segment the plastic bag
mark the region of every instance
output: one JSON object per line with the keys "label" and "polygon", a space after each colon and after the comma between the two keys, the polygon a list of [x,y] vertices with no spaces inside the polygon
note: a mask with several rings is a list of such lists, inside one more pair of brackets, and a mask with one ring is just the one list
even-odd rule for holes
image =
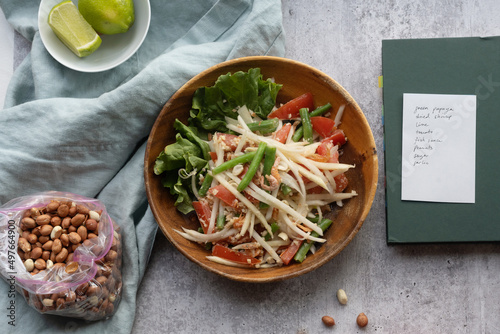
{"label": "plastic bag", "polygon": [[122,288],[121,271],[122,252],[119,228],[108,214],[104,205],[98,200],[69,193],[57,192],[44,192],[14,199],[0,207],[0,273],[9,284],[15,283],[17,289],[25,298],[28,304],[41,313],[91,320],[97,320],[110,317],[114,312],[120,301]]}

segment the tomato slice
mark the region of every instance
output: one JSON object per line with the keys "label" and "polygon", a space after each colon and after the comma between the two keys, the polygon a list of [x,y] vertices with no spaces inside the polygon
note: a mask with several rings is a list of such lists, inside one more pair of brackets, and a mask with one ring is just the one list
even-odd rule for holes
{"label": "tomato slice", "polygon": [[240,252],[232,250],[230,248],[217,244],[212,248],[212,255],[231,261],[243,264],[252,265],[260,263],[261,261],[255,258]]}
{"label": "tomato slice", "polygon": [[222,140],[227,147],[232,151],[235,151],[238,145],[239,141],[239,136],[237,135],[222,133],[217,133],[218,139]]}
{"label": "tomato slice", "polygon": [[280,257],[284,264],[287,265],[289,264],[295,255],[302,244],[304,240],[294,240],[280,255]]}
{"label": "tomato slice", "polygon": [[310,120],[314,131],[316,131],[321,137],[325,138],[331,136],[336,128],[335,125],[335,121],[329,118],[320,116],[315,116],[317,117],[311,117]]}
{"label": "tomato slice", "polygon": [[282,143],[285,143],[287,139],[291,128],[291,124],[289,123],[283,125],[282,128],[275,132],[274,137],[276,140]]}
{"label": "tomato slice", "polygon": [[317,187],[312,188],[308,190],[307,189],[307,194],[318,194],[322,193],[324,189],[320,186],[315,186]]}
{"label": "tomato slice", "polygon": [[215,162],[217,160],[217,156],[216,152],[211,152],[213,151],[209,152],[211,159],[211,160]]}
{"label": "tomato slice", "polygon": [[332,135],[324,139],[323,141],[327,141],[332,143],[334,146],[337,145],[341,146],[345,144],[346,143],[346,139],[345,135],[343,131],[339,129],[337,129],[333,131]]}
{"label": "tomato slice", "polygon": [[334,146],[332,142],[324,140],[321,143],[318,147],[316,151],[317,154],[323,157],[324,157],[325,161],[323,162],[337,163],[339,162],[339,158],[338,160],[339,155],[338,150],[334,150]]}
{"label": "tomato slice", "polygon": [[211,211],[209,206],[207,202],[203,200],[199,201],[193,201],[192,204],[198,217],[198,219],[202,228],[205,234],[206,233],[207,233],[210,221],[211,215]]}
{"label": "tomato slice", "polygon": [[267,118],[290,119],[299,117],[299,110],[302,108],[309,108],[310,111],[314,109],[313,94],[309,92],[289,101],[279,108],[269,114]]}
{"label": "tomato slice", "polygon": [[338,193],[342,192],[346,189],[348,185],[348,181],[347,177],[344,174],[340,174],[334,177],[334,178],[336,185],[336,189],[334,190]]}
{"label": "tomato slice", "polygon": [[238,202],[237,198],[226,188],[222,185],[216,185],[208,190],[209,193],[223,201],[226,205],[228,205],[232,207],[236,207],[238,203]]}

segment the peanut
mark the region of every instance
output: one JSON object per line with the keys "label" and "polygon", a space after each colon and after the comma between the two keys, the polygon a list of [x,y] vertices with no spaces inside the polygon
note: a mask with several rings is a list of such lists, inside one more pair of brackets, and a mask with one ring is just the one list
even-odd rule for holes
{"label": "peanut", "polygon": [[28,272],[30,272],[34,270],[34,263],[32,259],[27,259],[24,263],[25,267]]}
{"label": "peanut", "polygon": [[66,266],[65,272],[69,274],[73,274],[74,273],[78,270],[79,264],[78,266],[78,262],[69,262]]}
{"label": "peanut", "polygon": [[107,280],[107,277],[103,276],[100,276],[96,278],[97,284],[98,282],[101,286],[105,284]]}
{"label": "peanut", "polygon": [[82,205],[76,205],[76,209],[79,214],[88,215],[90,210],[86,207]]}
{"label": "peanut", "polygon": [[42,258],[46,261],[50,259],[50,254],[51,252],[47,250],[44,250],[42,254]]}
{"label": "peanut", "polygon": [[56,226],[60,226],[62,222],[61,218],[57,216],[53,216],[55,217],[52,217],[50,224],[55,227]]}
{"label": "peanut", "polygon": [[34,234],[33,233],[29,234],[26,238],[29,243],[34,244],[38,241],[38,237]]}
{"label": "peanut", "polygon": [[66,298],[66,302],[71,302],[75,301],[76,297],[76,293],[75,292],[70,290],[71,291],[68,291]]}
{"label": "peanut", "polygon": [[85,220],[85,215],[78,213],[71,219],[71,224],[76,227],[78,227],[83,224],[83,223]]}
{"label": "peanut", "polygon": [[110,250],[105,257],[107,261],[111,261],[110,262],[114,261],[117,257],[117,252],[113,250]]}
{"label": "peanut", "polygon": [[335,325],[335,322],[333,318],[329,316],[323,316],[322,319],[323,322],[326,326],[331,327]]}
{"label": "peanut", "polygon": [[42,304],[47,307],[49,307],[53,306],[54,300],[50,299],[51,298],[47,298],[42,300]]}
{"label": "peanut", "polygon": [[67,217],[66,217],[62,220],[61,225],[61,227],[64,229],[70,228],[68,227],[71,226],[71,218]]}
{"label": "peanut", "polygon": [[50,236],[47,235],[47,236],[40,235],[38,238],[38,241],[43,244],[44,244],[48,241],[50,240]]}
{"label": "peanut", "polygon": [[36,227],[32,229],[32,233],[38,236],[38,238],[41,234],[40,235],[40,230],[41,226],[36,226]]}
{"label": "peanut", "polygon": [[36,260],[42,256],[43,251],[41,247],[37,247],[33,249],[32,248],[31,255],[30,253],[31,258]]}
{"label": "peanut", "polygon": [[91,210],[90,212],[89,210],[89,217],[94,220],[97,221],[101,220],[100,219],[100,214],[95,211]]}
{"label": "peanut", "polygon": [[52,248],[52,252],[56,254],[57,255],[62,249],[62,243],[60,239],[57,239],[53,241]]}
{"label": "peanut", "polygon": [[86,282],[81,284],[76,288],[75,292],[79,295],[84,295],[89,287],[89,284],[90,283]]}
{"label": "peanut", "polygon": [[368,322],[368,318],[367,317],[364,313],[360,313],[357,317],[356,321],[359,327],[363,327],[367,326]]}
{"label": "peanut", "polygon": [[68,216],[69,212],[69,208],[66,204],[62,204],[58,207],[57,212],[57,214],[61,217],[63,218],[67,216]]}
{"label": "peanut", "polygon": [[62,231],[62,227],[60,226],[55,226],[52,231],[50,235],[50,238],[53,239],[57,239],[61,237]]}
{"label": "peanut", "polygon": [[32,218],[36,218],[38,216],[42,214],[40,212],[39,209],[35,208],[31,208],[30,211],[30,215]]}
{"label": "peanut", "polygon": [[94,219],[87,219],[85,225],[87,229],[87,230],[91,231],[95,231],[97,228],[97,221]]}
{"label": "peanut", "polygon": [[80,235],[79,234],[75,232],[70,232],[68,236],[71,243],[76,244],[80,243],[82,239]]}
{"label": "peanut", "polygon": [[74,217],[77,213],[77,211],[76,206],[71,206],[69,209],[68,215],[71,217]]}
{"label": "peanut", "polygon": [[86,292],[87,295],[90,296],[98,294],[100,292],[100,288],[96,285],[93,285],[93,284],[89,286]]}
{"label": "peanut", "polygon": [[69,238],[68,234],[64,233],[66,234],[62,234],[60,238],[61,241],[63,246],[66,247],[68,247],[70,242],[69,239]]}
{"label": "peanut", "polygon": [[36,223],[35,220],[29,217],[26,217],[21,220],[21,229],[25,230],[28,229],[32,229],[36,227]]}
{"label": "peanut", "polygon": [[51,201],[47,206],[47,212],[55,212],[58,208],[60,204],[58,203],[60,202],[55,201]]}
{"label": "peanut", "polygon": [[31,251],[31,245],[26,239],[21,237],[20,239],[19,237],[18,244],[19,248],[21,248],[24,252],[28,252]]}
{"label": "peanut", "polygon": [[339,302],[343,305],[347,304],[348,298],[347,300],[347,296],[344,290],[343,289],[339,289],[337,292],[337,297]]}
{"label": "peanut", "polygon": [[52,250],[53,242],[52,240],[48,240],[48,241],[44,243],[42,247],[43,249],[48,251]]}
{"label": "peanut", "polygon": [[53,229],[53,226],[51,225],[43,225],[40,230],[40,234],[43,236],[47,236],[50,235]]}
{"label": "peanut", "polygon": [[56,301],[56,306],[59,310],[60,309],[64,307],[65,299],[63,298],[58,298]]}
{"label": "peanut", "polygon": [[39,225],[45,225],[49,224],[51,220],[51,216],[47,214],[44,214],[37,217],[36,218],[36,223]]}
{"label": "peanut", "polygon": [[[66,248],[62,248],[62,250],[55,256],[55,260],[57,263],[61,263],[65,261],[68,255],[68,250]],[[53,252],[52,254],[54,254]]]}
{"label": "peanut", "polygon": [[77,233],[81,238],[81,240],[86,240],[87,238],[87,230],[85,226],[81,226],[77,228]]}
{"label": "peanut", "polygon": [[42,270],[46,268],[46,264],[45,260],[44,260],[40,258],[35,261],[34,265],[36,269]]}

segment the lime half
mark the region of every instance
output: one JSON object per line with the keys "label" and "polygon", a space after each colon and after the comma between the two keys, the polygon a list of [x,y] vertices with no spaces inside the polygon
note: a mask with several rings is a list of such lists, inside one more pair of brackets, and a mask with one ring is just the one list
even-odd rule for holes
{"label": "lime half", "polygon": [[68,0],[55,5],[49,13],[48,23],[58,38],[75,54],[79,57],[84,57],[89,55],[98,49],[101,44],[101,38],[91,26],[83,17],[80,13],[77,8],[72,2]]}

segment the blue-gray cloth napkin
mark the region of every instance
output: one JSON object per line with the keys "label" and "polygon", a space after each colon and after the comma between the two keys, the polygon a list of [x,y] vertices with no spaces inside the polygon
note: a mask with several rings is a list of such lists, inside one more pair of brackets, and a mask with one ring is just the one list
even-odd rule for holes
{"label": "blue-gray cloth napkin", "polygon": [[284,40],[280,0],[151,0],[152,15],[150,29],[144,43],[135,55],[117,68],[100,73],[83,73],[71,70],[56,62],[45,49],[38,33],[37,16],[39,1],[29,0],[0,0],[0,5],[9,23],[32,44],[31,52],[16,70],[9,86],[4,109],[0,111],[0,205],[19,196],[47,190],[67,191],[90,197],[97,197],[103,202],[114,219],[121,225],[124,236],[123,279],[123,291],[122,300],[114,316],[108,320],[92,322],[41,314],[28,306],[20,294],[15,298],[16,314],[15,328],[8,324],[7,309],[9,301],[7,282],[0,283],[0,333],[52,333],[56,332],[127,333],[131,331],[135,316],[137,290],[144,273],[157,228],[157,224],[147,204],[143,176],[143,162],[147,137],[154,122],[162,107],[174,92],[195,75],[211,66],[226,60],[251,55],[284,56]]}

